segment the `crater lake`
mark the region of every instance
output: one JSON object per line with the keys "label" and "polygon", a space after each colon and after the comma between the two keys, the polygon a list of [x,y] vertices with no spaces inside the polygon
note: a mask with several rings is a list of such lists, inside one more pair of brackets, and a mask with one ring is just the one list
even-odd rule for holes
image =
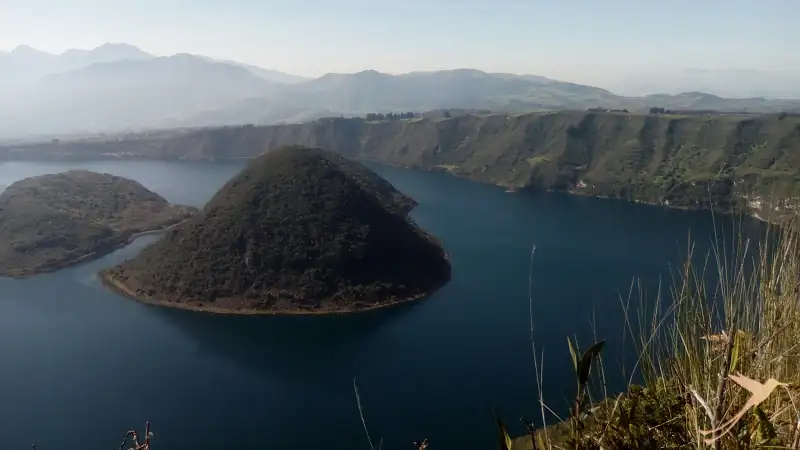
{"label": "crater lake", "polygon": [[[610,392],[621,389],[632,364],[622,307],[637,277],[652,291],[668,286],[687,253],[690,234],[697,254],[707,254],[716,236],[732,241],[733,218],[604,200],[546,193],[505,193],[502,188],[473,183],[447,175],[370,165],[373,170],[420,203],[411,215],[419,225],[441,239],[451,258],[453,277],[449,284],[428,298],[403,306],[351,315],[309,316],[220,316],[155,307],[127,300],[102,287],[96,272],[132,256],[159,236],[144,236],[125,248],[90,263],[22,280],[0,279],[0,449],[114,449],[129,429],[143,432],[145,421],[151,420],[155,449],[370,449],[353,390],[356,382],[365,421],[375,448],[382,439],[384,449],[411,449],[413,441],[428,437],[434,449],[495,448],[497,432],[491,411],[496,410],[516,436],[524,433],[520,415],[540,421],[531,334],[544,361],[544,399],[556,412],[565,413],[575,386],[566,339],[576,335],[584,348],[596,338],[608,340],[605,365]],[[216,163],[181,163],[125,161],[70,163],[0,162],[0,186],[31,176],[80,168],[133,178],[173,202],[201,206],[247,163],[242,161]],[[748,220],[741,224],[744,234],[757,237],[762,225]]]}

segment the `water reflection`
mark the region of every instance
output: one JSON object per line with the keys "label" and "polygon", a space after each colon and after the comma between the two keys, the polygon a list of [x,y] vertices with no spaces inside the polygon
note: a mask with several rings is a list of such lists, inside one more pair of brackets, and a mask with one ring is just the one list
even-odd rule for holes
{"label": "water reflection", "polygon": [[419,302],[412,302],[384,309],[354,314],[314,316],[226,316],[152,307],[151,314],[166,321],[196,343],[198,349],[264,377],[277,377],[284,383],[328,384],[332,378],[351,379],[356,371],[359,357],[384,327],[415,309]]}

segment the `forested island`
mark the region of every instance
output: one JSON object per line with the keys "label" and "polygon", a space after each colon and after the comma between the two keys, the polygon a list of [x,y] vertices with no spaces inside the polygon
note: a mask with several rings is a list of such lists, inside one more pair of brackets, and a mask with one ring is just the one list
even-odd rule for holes
{"label": "forested island", "polygon": [[171,204],[139,183],[122,177],[81,170],[33,177],[14,182],[0,194],[0,276],[23,277],[57,269],[106,254],[126,244],[138,233],[165,228],[179,223],[195,213],[195,208]]}
{"label": "forested island", "polygon": [[251,314],[263,313],[310,314],[363,311],[419,298],[434,291],[450,279],[450,267],[446,253],[437,239],[420,229],[407,215],[417,203],[370,170],[335,153],[314,148],[284,147],[259,157],[218,191],[201,212],[129,261],[102,272],[101,276],[108,285],[128,297],[148,303],[187,309],[220,313]]}

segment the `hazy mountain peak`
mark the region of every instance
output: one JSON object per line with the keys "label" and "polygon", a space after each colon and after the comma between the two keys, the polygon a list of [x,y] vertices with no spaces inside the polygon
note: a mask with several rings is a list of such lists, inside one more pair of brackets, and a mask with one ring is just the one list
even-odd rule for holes
{"label": "hazy mountain peak", "polygon": [[464,68],[457,68],[455,69],[434,70],[418,71],[414,71],[399,75],[402,76],[410,77],[421,76],[440,76],[444,75],[455,76],[487,76],[491,75],[478,69]]}
{"label": "hazy mountain peak", "polygon": [[145,60],[154,58],[154,56],[132,45],[119,43],[107,43],[91,50],[79,49],[69,49],[59,54],[50,53],[36,49],[28,45],[17,46],[12,52],[3,54],[0,63],[0,92],[9,86],[4,86],[3,83],[10,83],[11,90],[15,90],[20,86],[36,82],[50,75],[61,74],[83,69],[94,64],[127,60]]}
{"label": "hazy mountain peak", "polygon": [[142,59],[155,57],[152,54],[148,53],[133,45],[122,43],[106,43],[90,51],[90,53],[100,56],[101,55],[105,57],[120,59]]}
{"label": "hazy mountain peak", "polygon": [[703,92],[695,91],[690,91],[688,92],[683,92],[677,95],[679,96],[694,97],[698,97],[703,99],[714,100],[722,99],[722,97],[715,95]]}
{"label": "hazy mountain peak", "polygon": [[468,68],[457,68],[449,71],[448,72],[465,75],[470,75],[485,76],[490,75],[486,72],[478,69]]}
{"label": "hazy mountain peak", "polygon": [[[187,53],[180,53],[175,55],[158,57],[102,60],[73,71],[50,75],[42,81],[59,80],[68,80],[95,79],[99,77],[120,81],[125,80],[145,84],[156,81],[148,77],[166,77],[171,80],[190,78],[189,79],[200,80],[212,74],[216,76],[231,76],[236,77],[227,81],[236,83],[248,82],[258,86],[266,86],[266,82],[245,69],[241,67],[223,63]],[[162,83],[164,79],[158,78]]]}
{"label": "hazy mountain peak", "polygon": [[36,49],[28,45],[19,45],[11,51],[11,55],[50,55],[49,53]]}
{"label": "hazy mountain peak", "polygon": [[124,49],[140,51],[142,50],[133,45],[125,43],[115,43],[107,42],[93,49],[93,51],[98,51],[110,49]]}
{"label": "hazy mountain peak", "polygon": [[295,84],[312,80],[308,78],[275,70],[268,69],[255,65],[229,60],[222,60],[200,55],[195,55],[204,60],[217,63],[226,64],[242,68],[263,79],[272,82],[284,84]]}
{"label": "hazy mountain peak", "polygon": [[538,75],[523,74],[503,73],[492,73],[491,75],[500,77],[509,78],[515,78],[520,79],[534,83],[540,84],[553,83],[558,81],[550,78]]}
{"label": "hazy mountain peak", "polygon": [[200,64],[204,64],[210,67],[222,63],[212,60],[208,60],[192,54],[186,53],[179,53],[169,56],[164,56],[156,58],[157,63],[166,64],[172,63],[177,64],[189,65]]}
{"label": "hazy mountain peak", "polygon": [[341,77],[347,75],[343,73],[329,72],[315,79],[315,81],[327,79],[332,79]]}
{"label": "hazy mountain peak", "polygon": [[375,78],[379,77],[388,76],[389,75],[372,69],[368,69],[352,74],[356,77],[364,79],[371,78]]}
{"label": "hazy mountain peak", "polygon": [[391,75],[371,69],[368,69],[353,73],[347,73],[329,72],[318,78],[310,81],[317,83],[340,82],[348,80],[363,82],[384,77],[393,77]]}

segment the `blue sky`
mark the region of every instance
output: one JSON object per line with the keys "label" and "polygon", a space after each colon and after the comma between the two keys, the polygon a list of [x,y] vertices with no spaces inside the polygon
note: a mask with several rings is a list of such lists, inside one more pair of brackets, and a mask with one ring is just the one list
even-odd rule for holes
{"label": "blue sky", "polygon": [[672,68],[725,68],[800,69],[800,0],[763,0],[756,2],[733,0],[547,0],[406,0],[392,1],[370,0],[127,0],[0,0],[0,50],[10,50],[21,43],[56,53],[69,48],[92,48],[107,42],[127,42],[159,56],[185,52],[238,60],[302,75],[319,75],[329,72],[352,72],[369,68],[392,73],[464,67],[496,71],[539,74],[572,81],[601,83],[604,79]]}

